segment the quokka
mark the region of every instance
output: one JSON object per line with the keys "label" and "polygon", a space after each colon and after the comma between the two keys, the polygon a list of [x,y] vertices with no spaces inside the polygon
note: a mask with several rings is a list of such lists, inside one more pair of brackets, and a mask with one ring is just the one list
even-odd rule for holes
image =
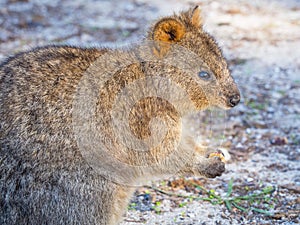
{"label": "quokka", "polygon": [[[185,126],[184,116],[192,112],[205,109],[213,105],[229,110],[240,102],[240,93],[230,73],[226,62],[214,38],[203,30],[199,6],[179,14],[159,19],[150,28],[145,40],[152,43],[146,46],[138,46],[134,51],[115,49],[82,48],[67,46],[52,46],[42,47],[18,54],[8,59],[0,65],[0,224],[92,224],[111,225],[120,223],[136,184],[174,174],[214,177],[221,175],[226,169],[220,153],[214,153],[209,157],[211,152],[197,146]],[[172,89],[175,93],[178,88],[184,91],[185,98],[176,97],[177,105],[185,109],[181,112],[162,96],[146,95],[133,104],[127,118],[127,123],[131,136],[122,143],[114,135],[123,132],[116,122],[112,129],[113,113],[114,105],[118,103],[117,95],[128,86],[139,80],[150,79],[154,84],[158,73],[163,79],[157,83],[159,91],[168,91],[167,96],[172,96]],[[87,89],[96,88],[93,122],[85,120],[80,110],[88,110],[79,103],[85,104],[84,98],[80,99],[80,87],[83,77],[92,76],[96,81],[87,82]],[[105,63],[99,59],[107,54],[115,66],[119,65],[121,61],[131,57],[136,61],[125,67],[120,68],[104,82]],[[151,146],[151,137],[157,132],[163,136],[158,144],[143,151],[132,150],[131,142],[148,140]],[[160,61],[169,57],[180,65],[184,62],[192,75],[174,65],[166,65]],[[126,102],[139,89],[135,87],[128,92],[122,91],[125,101],[123,107],[127,107]],[[176,53],[176,46],[193,54],[192,59]],[[105,156],[94,152],[93,148],[105,150],[111,158],[106,160]],[[159,133],[160,120],[167,128],[163,133]],[[173,89],[168,86],[166,80],[170,80],[178,86]],[[90,143],[85,137],[85,128],[91,133]],[[161,119],[156,123],[150,122],[154,117]],[[91,122],[93,130],[84,126]],[[101,88],[97,86],[97,82],[102,82]],[[118,162],[127,166],[118,167]],[[148,57],[154,60],[142,60]],[[112,161],[117,164],[110,167]],[[101,145],[97,146],[98,140]]]}

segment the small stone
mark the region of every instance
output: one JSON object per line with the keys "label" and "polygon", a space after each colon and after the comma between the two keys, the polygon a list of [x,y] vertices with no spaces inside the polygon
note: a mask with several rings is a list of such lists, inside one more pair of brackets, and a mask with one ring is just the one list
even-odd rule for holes
{"label": "small stone", "polygon": [[188,212],[187,217],[194,218],[196,217],[195,214],[196,213],[189,213]]}
{"label": "small stone", "polygon": [[270,84],[265,84],[265,86],[264,86],[266,90],[269,90],[271,88]]}
{"label": "small stone", "polygon": [[142,194],[137,196],[136,196],[135,200],[132,202],[136,203],[136,209],[142,211],[150,211],[152,208],[152,198],[150,194]]}
{"label": "small stone", "polygon": [[250,177],[248,178],[247,179],[248,184],[249,183],[254,181],[254,179]]}
{"label": "small stone", "polygon": [[272,107],[268,107],[267,112],[270,113],[274,113],[275,111],[276,110]]}
{"label": "small stone", "polygon": [[284,145],[288,144],[288,139],[285,137],[276,137],[269,142],[273,145]]}
{"label": "small stone", "polygon": [[214,218],[214,215],[210,214],[208,214],[208,218]]}
{"label": "small stone", "polygon": [[243,148],[244,146],[240,143],[239,142],[236,146],[236,148]]}
{"label": "small stone", "polygon": [[252,130],[251,128],[247,128],[245,132],[248,134],[251,134]]}

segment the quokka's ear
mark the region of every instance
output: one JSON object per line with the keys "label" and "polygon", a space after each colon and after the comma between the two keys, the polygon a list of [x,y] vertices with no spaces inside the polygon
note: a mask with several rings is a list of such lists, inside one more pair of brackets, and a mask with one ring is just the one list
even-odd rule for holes
{"label": "quokka's ear", "polygon": [[167,54],[170,48],[170,44],[176,43],[182,39],[186,31],[184,25],[180,22],[175,19],[171,18],[165,18],[160,21],[154,26],[153,35],[153,40],[156,42],[154,52],[158,57],[162,57]]}
{"label": "quokka's ear", "polygon": [[198,27],[202,26],[201,10],[199,6],[196,6],[193,10],[192,12],[191,19],[192,24],[196,27]]}

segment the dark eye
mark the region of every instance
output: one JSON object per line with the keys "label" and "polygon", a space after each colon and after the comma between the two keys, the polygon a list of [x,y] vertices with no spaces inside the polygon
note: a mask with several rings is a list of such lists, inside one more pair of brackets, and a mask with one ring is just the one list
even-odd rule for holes
{"label": "dark eye", "polygon": [[200,71],[198,74],[198,75],[201,79],[206,80],[210,79],[210,74],[208,72],[204,71]]}

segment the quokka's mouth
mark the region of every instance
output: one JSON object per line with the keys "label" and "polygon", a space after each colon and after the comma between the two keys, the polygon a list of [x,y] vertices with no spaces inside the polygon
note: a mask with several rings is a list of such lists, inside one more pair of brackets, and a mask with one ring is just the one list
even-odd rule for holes
{"label": "quokka's mouth", "polygon": [[240,94],[233,94],[235,95],[231,95],[227,100],[227,104],[231,107],[235,107],[240,101]]}
{"label": "quokka's mouth", "polygon": [[227,98],[224,96],[225,97],[221,97],[221,99],[217,102],[216,106],[224,110],[228,110],[233,108],[232,106],[228,104]]}
{"label": "quokka's mouth", "polygon": [[221,97],[221,100],[218,105],[219,107],[226,110],[231,109],[239,104],[240,100],[240,95],[238,94],[234,94],[236,95],[233,95],[229,97]]}

